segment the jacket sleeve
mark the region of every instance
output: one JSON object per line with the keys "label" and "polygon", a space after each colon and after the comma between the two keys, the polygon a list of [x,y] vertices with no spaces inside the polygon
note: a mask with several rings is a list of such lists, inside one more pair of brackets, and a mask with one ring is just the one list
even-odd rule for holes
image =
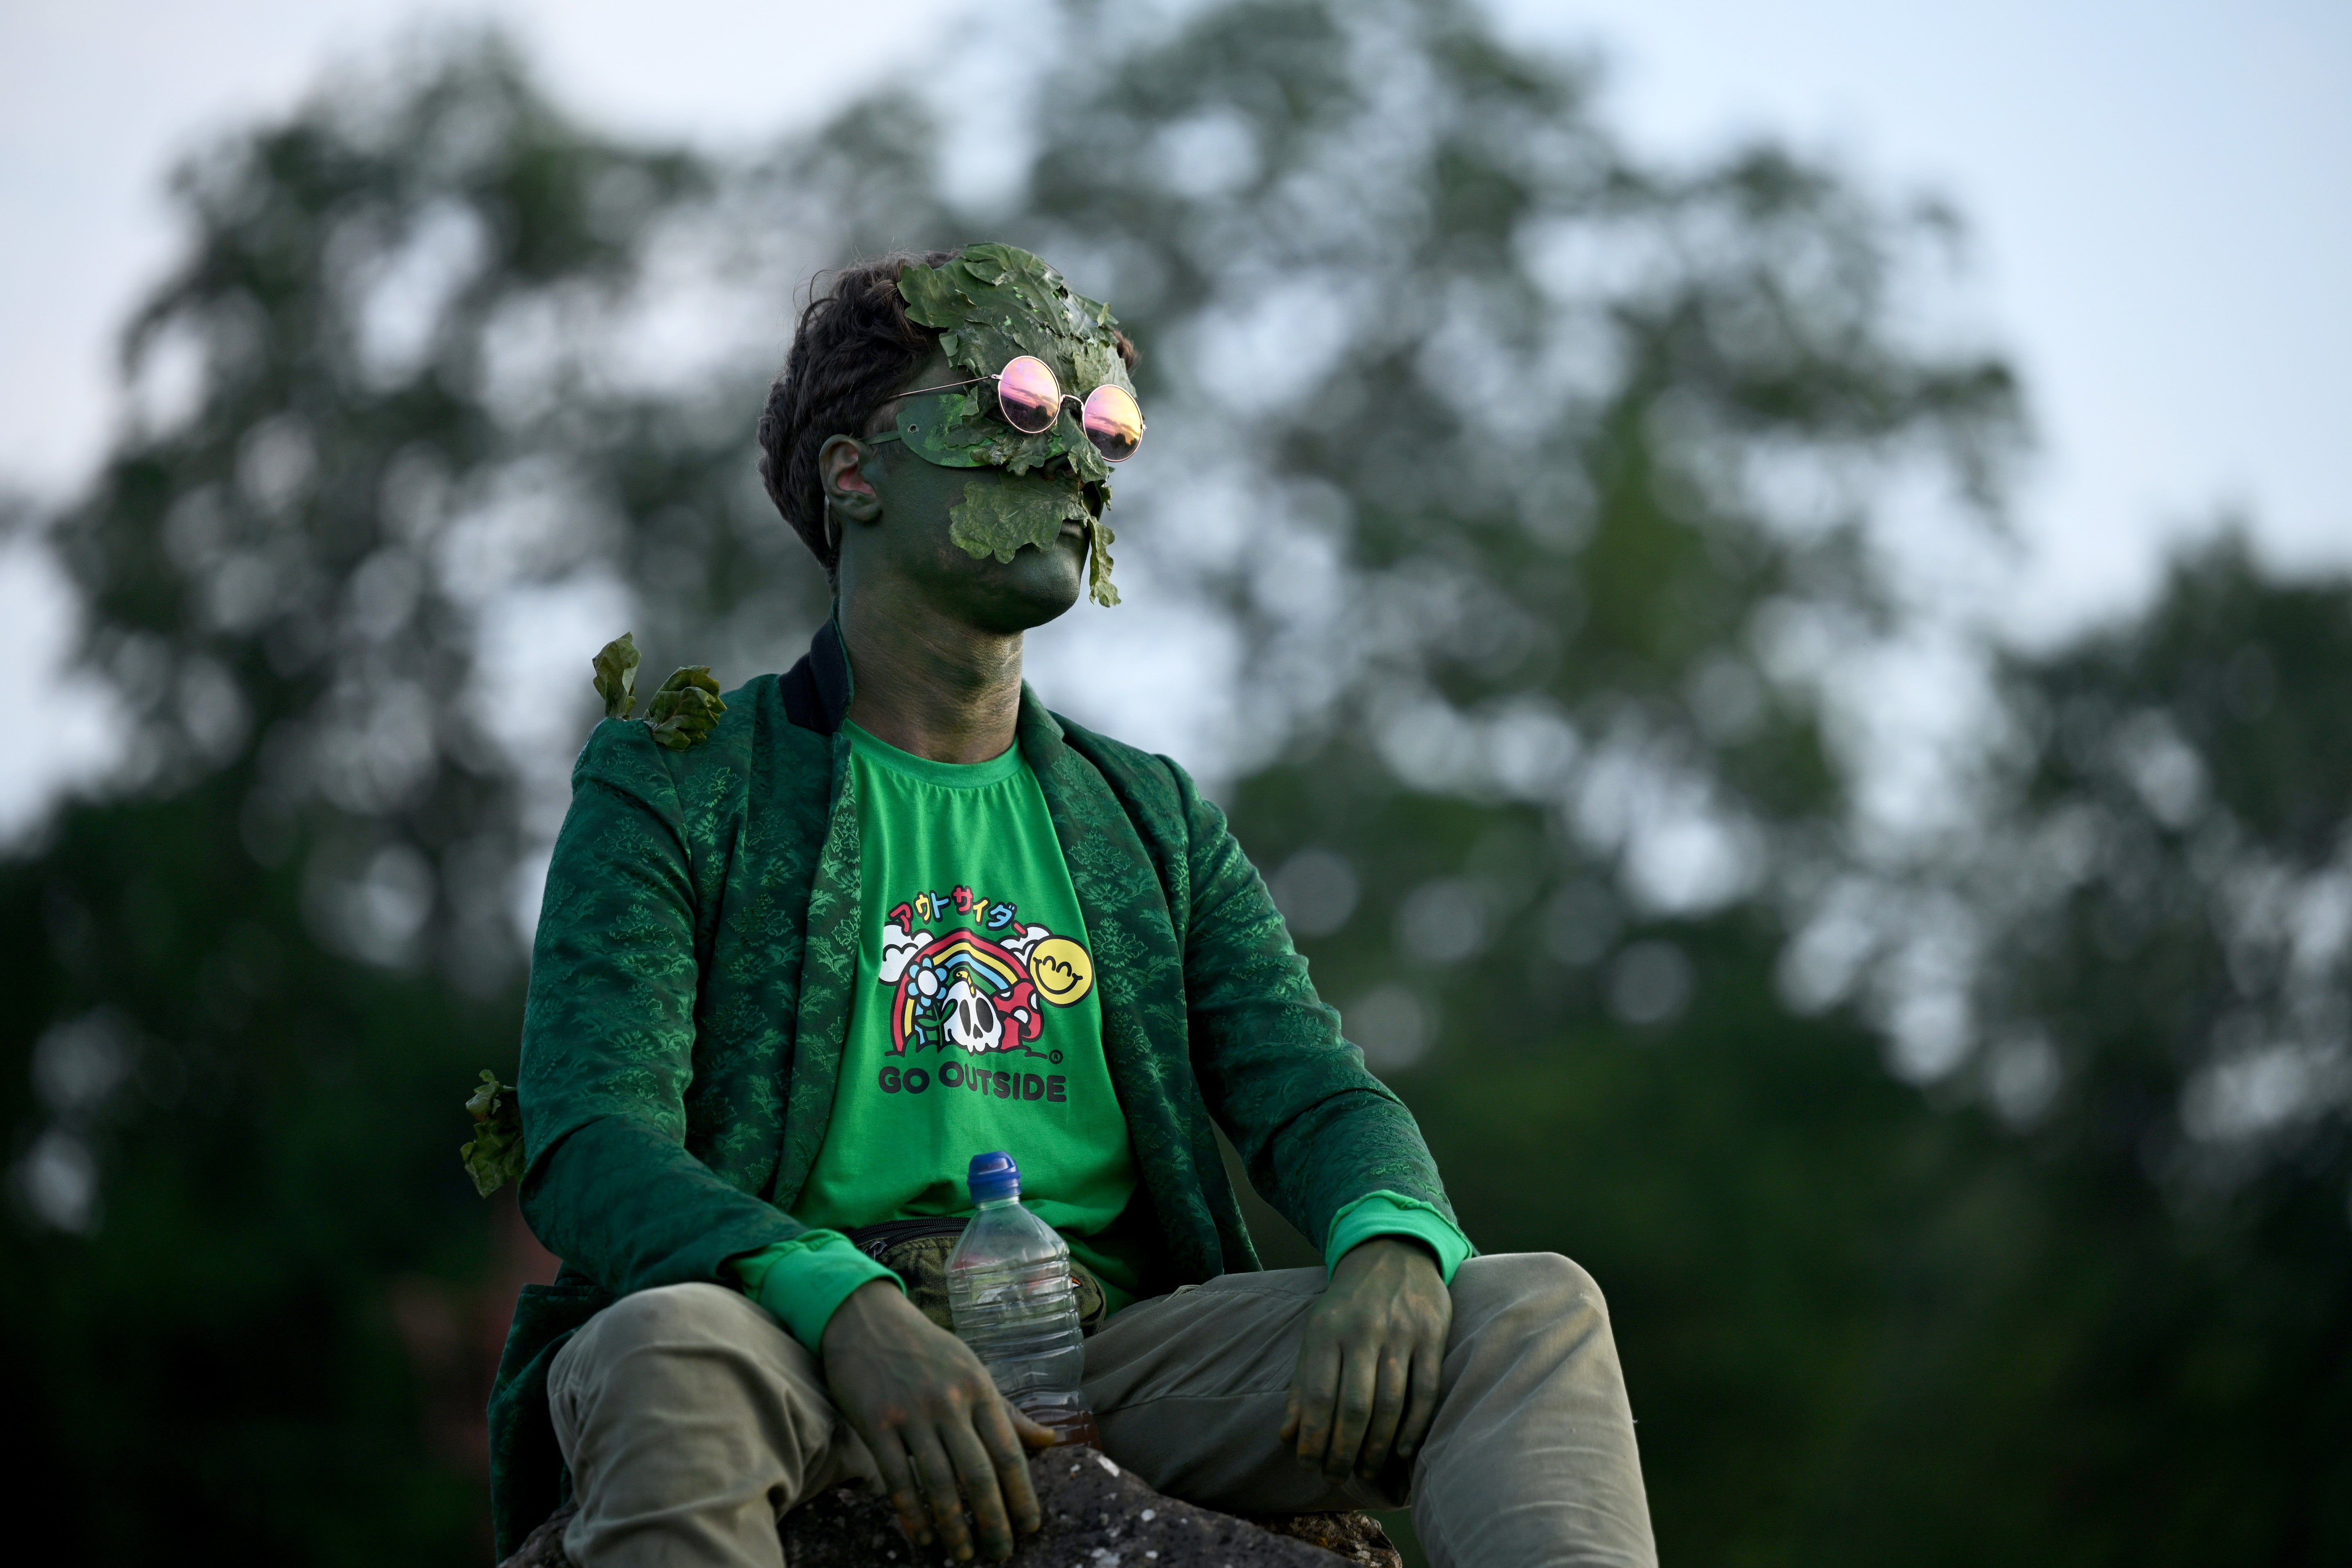
{"label": "jacket sleeve", "polygon": [[752,1194],[738,1189],[687,1151],[684,1096],[691,1079],[698,973],[688,838],[668,766],[642,724],[600,723],[573,772],[573,796],[550,864],[533,954],[518,1083],[528,1163],[520,1194],[525,1216],[542,1243],[615,1294],[690,1280],[733,1280],[719,1269],[728,1258],[796,1238],[806,1228]]}
{"label": "jacket sleeve", "polygon": [[1184,969],[1194,1068],[1213,1116],[1236,1145],[1252,1185],[1313,1244],[1325,1246],[1339,1211],[1377,1192],[1401,1194],[1427,1205],[1456,1225],[1433,1159],[1409,1110],[1364,1067],[1361,1052],[1341,1037],[1339,1015],[1318,998],[1281,915],[1217,806],[1171,763],[1188,831],[1184,920]]}

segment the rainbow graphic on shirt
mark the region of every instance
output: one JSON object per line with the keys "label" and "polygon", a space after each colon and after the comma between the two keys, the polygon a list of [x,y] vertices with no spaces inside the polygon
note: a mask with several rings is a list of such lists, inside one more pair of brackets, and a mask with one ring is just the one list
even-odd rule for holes
{"label": "rainbow graphic on shirt", "polygon": [[1081,943],[1040,926],[1022,923],[1014,902],[984,899],[964,886],[944,895],[923,891],[895,906],[886,914],[878,983],[891,988],[891,1056],[906,1056],[910,1048],[981,1054],[1013,1052],[1046,1056],[1037,1044],[1045,1030],[1047,1009],[1076,1004],[1091,990],[1092,960]]}

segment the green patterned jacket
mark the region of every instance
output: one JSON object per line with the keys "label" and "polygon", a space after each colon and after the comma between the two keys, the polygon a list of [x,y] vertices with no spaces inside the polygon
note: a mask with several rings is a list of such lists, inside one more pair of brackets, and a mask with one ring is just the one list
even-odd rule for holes
{"label": "green patterned jacket", "polygon": [[[567,1485],[544,1400],[548,1362],[589,1315],[621,1294],[675,1282],[721,1279],[724,1261],[803,1232],[790,1213],[823,1143],[844,1050],[857,955],[860,833],[843,724],[851,682],[838,632],[829,623],[793,670],[740,687],[709,740],[682,753],[658,748],[644,724],[601,723],[573,769],[573,798],[548,875],[529,992],[519,1085],[528,1155],[522,1209],[538,1237],[566,1262],[554,1286],[525,1288],[490,1400],[493,1490],[500,1555],[559,1503]],[[1257,1190],[1308,1238],[1322,1238],[1338,1209],[1377,1189],[1406,1194],[1452,1213],[1412,1116],[1371,1074],[1316,994],[1265,888],[1223,818],[1179,766],[1055,718],[1024,689],[1017,737],[1040,782],[1080,901],[1095,961],[1106,1051],[1160,1246],[1147,1290],[1259,1266],[1212,1130],[1226,1131]]]}

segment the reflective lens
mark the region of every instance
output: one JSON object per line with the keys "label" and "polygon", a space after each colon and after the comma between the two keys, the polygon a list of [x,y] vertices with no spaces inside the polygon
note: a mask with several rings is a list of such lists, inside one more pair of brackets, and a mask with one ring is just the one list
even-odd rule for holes
{"label": "reflective lens", "polygon": [[1008,362],[997,379],[997,388],[1001,415],[1011,426],[1025,434],[1035,435],[1049,429],[1058,416],[1063,395],[1050,367],[1035,357],[1024,355]]}
{"label": "reflective lens", "polygon": [[1134,397],[1114,384],[1104,384],[1090,394],[1084,404],[1082,422],[1087,436],[1108,462],[1124,462],[1138,450],[1145,425]]}

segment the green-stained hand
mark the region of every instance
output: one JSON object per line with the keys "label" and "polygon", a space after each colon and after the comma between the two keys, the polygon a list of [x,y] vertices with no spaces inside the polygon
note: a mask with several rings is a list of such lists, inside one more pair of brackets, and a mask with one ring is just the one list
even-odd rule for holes
{"label": "green-stained hand", "polygon": [[1452,1300],[1432,1252],[1416,1241],[1378,1236],[1350,1248],[1336,1265],[1328,1289],[1309,1315],[1280,1436],[1307,1462],[1336,1482],[1352,1471],[1368,1479],[1376,1478],[1392,1453],[1408,1461],[1415,1455],[1435,1415],[1452,1312]]}
{"label": "green-stained hand", "polygon": [[967,1503],[978,1526],[981,1548],[1000,1561],[1013,1554],[1014,1527],[1025,1534],[1039,1530],[1043,1515],[1029,1478],[1025,1449],[1052,1447],[1054,1435],[1020,1415],[998,1393],[986,1370],[962,1341],[931,1324],[890,1281],[877,1279],[857,1289],[835,1310],[823,1335],[823,1360],[833,1399],[871,1450],[907,1534],[921,1544],[940,1537],[957,1559],[971,1559],[974,1545],[963,1514]]}

